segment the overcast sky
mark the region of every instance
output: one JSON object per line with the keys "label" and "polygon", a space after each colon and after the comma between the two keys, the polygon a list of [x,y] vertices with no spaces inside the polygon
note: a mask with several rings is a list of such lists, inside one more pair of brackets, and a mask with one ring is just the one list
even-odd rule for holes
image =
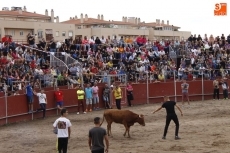
{"label": "overcast sky", "polygon": [[[51,9],[54,9],[54,15],[59,17],[61,21],[69,20],[70,17],[77,15],[79,19],[81,13],[88,14],[88,17],[97,18],[97,14],[103,14],[105,20],[114,20],[121,21],[123,16],[132,17],[136,17],[141,18],[141,21],[150,22],[154,22],[158,19],[166,21],[169,20],[169,24],[181,27],[180,31],[190,31],[194,34],[201,34],[202,37],[206,32],[208,35],[212,34],[215,36],[224,33],[226,36],[230,34],[230,1],[228,0],[221,1],[215,0],[139,0],[95,0],[57,0],[53,1],[49,0],[9,0],[0,3],[0,7],[13,7],[11,6],[21,7],[26,6],[29,12],[34,12],[41,14],[45,14],[45,9],[48,9],[50,15]],[[215,3],[223,3],[228,2],[228,16],[214,16]]]}

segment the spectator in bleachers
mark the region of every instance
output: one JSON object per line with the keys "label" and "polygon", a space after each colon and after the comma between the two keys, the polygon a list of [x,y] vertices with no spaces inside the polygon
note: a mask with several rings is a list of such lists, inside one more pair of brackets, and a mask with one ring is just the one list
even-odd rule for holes
{"label": "spectator in bleachers", "polygon": [[35,37],[33,34],[32,36],[30,32],[27,36],[27,41],[30,47],[35,48],[37,47],[35,43]]}

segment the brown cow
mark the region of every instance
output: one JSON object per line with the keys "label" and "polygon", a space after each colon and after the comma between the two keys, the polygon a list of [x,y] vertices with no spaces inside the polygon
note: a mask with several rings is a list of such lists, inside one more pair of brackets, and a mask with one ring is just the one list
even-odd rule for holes
{"label": "brown cow", "polygon": [[130,137],[129,130],[130,132],[130,126],[134,125],[134,123],[138,122],[140,125],[145,126],[144,116],[142,114],[140,115],[136,114],[131,111],[127,110],[123,110],[109,109],[111,110],[107,110],[104,112],[103,119],[101,124],[101,126],[105,118],[107,122],[107,128],[108,136],[112,136],[111,129],[111,125],[114,121],[116,123],[123,124],[125,126],[126,130],[124,134],[125,137],[127,132],[128,132],[128,137]]}

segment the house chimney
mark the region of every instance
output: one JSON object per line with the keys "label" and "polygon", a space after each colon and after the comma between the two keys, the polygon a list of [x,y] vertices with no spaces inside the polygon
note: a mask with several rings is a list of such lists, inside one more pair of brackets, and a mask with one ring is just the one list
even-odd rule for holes
{"label": "house chimney", "polygon": [[83,23],[84,22],[83,19],[83,13],[81,13],[81,17],[80,22]]}
{"label": "house chimney", "polygon": [[102,14],[101,16],[101,20],[104,20],[104,18]]}
{"label": "house chimney", "polygon": [[100,20],[100,15],[98,13],[98,20]]}
{"label": "house chimney", "polygon": [[27,9],[26,6],[24,6],[23,11],[25,11],[26,13]]}
{"label": "house chimney", "polygon": [[88,16],[89,15],[85,14],[85,21],[88,21]]}
{"label": "house chimney", "polygon": [[55,10],[51,9],[51,22],[54,22],[54,11]]}
{"label": "house chimney", "polygon": [[167,25],[169,25],[169,20],[167,20]]}
{"label": "house chimney", "polygon": [[134,24],[138,24],[138,19],[136,18],[138,17],[134,18]]}
{"label": "house chimney", "polygon": [[141,23],[141,19],[139,17],[138,20],[138,24]]}
{"label": "house chimney", "polygon": [[45,15],[48,16],[48,10],[46,8],[45,12]]}
{"label": "house chimney", "polygon": [[20,14],[22,14],[22,10],[20,8],[19,13]]}
{"label": "house chimney", "polygon": [[59,16],[57,16],[56,19],[56,23],[59,23]]}
{"label": "house chimney", "polygon": [[78,19],[76,15],[75,15],[74,19],[76,19],[74,20]]}
{"label": "house chimney", "polygon": [[72,17],[70,17],[70,20],[72,20]]}
{"label": "house chimney", "polygon": [[164,20],[162,20],[161,24],[164,25]]}

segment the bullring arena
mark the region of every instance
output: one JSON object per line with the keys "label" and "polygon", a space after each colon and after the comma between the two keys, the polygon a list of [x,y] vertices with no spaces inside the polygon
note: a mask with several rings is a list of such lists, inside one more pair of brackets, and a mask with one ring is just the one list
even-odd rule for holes
{"label": "bullring arena", "polygon": [[[220,100],[218,101],[208,100],[203,102],[199,101],[191,102],[190,107],[186,104],[182,108],[184,115],[182,118],[176,109],[180,123],[180,127],[179,134],[182,139],[180,140],[174,140],[174,134],[175,126],[173,122],[171,122],[166,140],[161,139],[165,122],[165,109],[155,114],[150,113],[161,105],[159,104],[153,104],[139,105],[122,109],[128,109],[136,113],[143,114],[145,115],[146,127],[136,124],[132,126],[130,132],[131,138],[123,137],[124,129],[124,125],[112,124],[112,128],[113,138],[109,137],[110,143],[109,153],[140,153],[144,152],[149,153],[180,153],[178,152],[187,153],[229,153],[230,143],[229,139],[230,137],[230,122],[229,118],[230,112],[229,100]],[[56,135],[52,131],[52,125],[57,116],[49,117],[45,120],[39,119],[32,121],[21,123],[4,126],[0,127],[1,135],[1,144],[0,142],[1,153],[29,153],[33,152],[38,153],[46,153],[55,152]],[[76,113],[70,113],[69,118],[72,123],[72,132],[68,148],[68,153],[89,153],[90,151],[88,145],[88,130],[95,125],[93,125],[93,118],[96,116],[102,117],[103,110],[95,111],[91,113],[76,115]],[[106,128],[106,122],[104,122],[102,127]],[[182,106],[179,101],[179,106]]]}

